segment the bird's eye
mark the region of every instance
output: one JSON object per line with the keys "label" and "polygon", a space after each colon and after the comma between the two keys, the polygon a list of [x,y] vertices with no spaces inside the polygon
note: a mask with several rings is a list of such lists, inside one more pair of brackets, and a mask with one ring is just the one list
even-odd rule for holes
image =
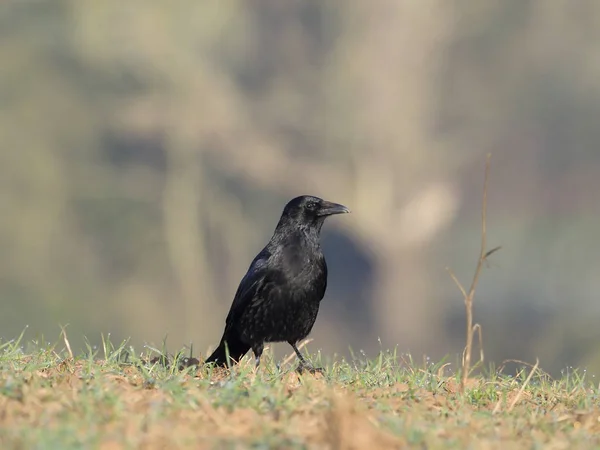
{"label": "bird's eye", "polygon": [[317,206],[316,202],[312,201],[309,201],[306,205],[307,209],[311,210],[315,210]]}

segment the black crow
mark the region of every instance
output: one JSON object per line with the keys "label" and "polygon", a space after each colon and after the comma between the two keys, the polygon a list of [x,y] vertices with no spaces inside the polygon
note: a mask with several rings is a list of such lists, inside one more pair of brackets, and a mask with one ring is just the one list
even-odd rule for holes
{"label": "black crow", "polygon": [[218,348],[206,359],[206,363],[227,366],[226,351],[233,362],[237,361],[252,348],[258,367],[265,342],[289,342],[300,360],[299,369],[315,370],[307,362],[297,347],[297,343],[308,336],[315,322],[327,283],[327,268],[320,244],[320,232],[325,219],[331,215],[350,212],[347,207],[312,196],[300,196],[291,200],[285,207],[272,237],[267,245],[253,260],[246,274],[241,281],[226,319],[225,329]]}

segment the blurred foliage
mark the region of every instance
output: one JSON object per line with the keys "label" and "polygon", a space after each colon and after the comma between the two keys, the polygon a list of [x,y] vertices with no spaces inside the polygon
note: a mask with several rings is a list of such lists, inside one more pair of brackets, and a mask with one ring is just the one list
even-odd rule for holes
{"label": "blurred foliage", "polygon": [[0,197],[0,281],[2,337],[12,337],[28,323],[32,334],[57,335],[59,324],[70,323],[71,336],[86,335],[95,342],[101,331],[140,342],[159,342],[166,334],[175,345],[192,341],[203,350],[216,343],[235,288],[250,261],[269,236],[286,199],[308,192],[350,205],[354,214],[327,225],[323,242],[330,259],[331,286],[313,336],[325,351],[345,354],[349,345],[372,352],[381,345],[437,356],[461,351],[463,334],[461,298],[443,269],[450,264],[461,278],[470,276],[477,253],[483,155],[493,152],[489,207],[489,241],[504,246],[482,278],[475,315],[482,324],[489,359],[542,357],[542,365],[551,371],[579,363],[599,371],[598,332],[589,323],[598,316],[598,193],[600,86],[600,4],[592,0],[447,2],[442,0],[288,1],[269,0],[202,2],[40,0],[3,2],[0,8]]}

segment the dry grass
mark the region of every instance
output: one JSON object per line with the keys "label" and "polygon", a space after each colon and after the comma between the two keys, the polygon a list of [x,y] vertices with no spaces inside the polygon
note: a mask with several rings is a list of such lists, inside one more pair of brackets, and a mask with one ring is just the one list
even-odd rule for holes
{"label": "dry grass", "polygon": [[514,377],[493,373],[467,380],[462,392],[460,372],[450,376],[451,364],[415,364],[407,357],[400,357],[390,352],[380,354],[375,360],[330,363],[324,375],[297,375],[290,365],[280,370],[266,357],[265,366],[254,372],[252,361],[245,361],[231,371],[188,368],[182,372],[158,365],[144,366],[130,349],[127,362],[123,360],[123,348],[115,349],[108,343],[107,353],[101,360],[93,354],[72,358],[66,348],[58,353],[47,347],[24,350],[18,342],[4,344],[0,351],[0,449],[56,448],[143,449],[212,448],[325,448],[329,449],[376,448],[589,448],[600,445],[600,409],[598,403],[599,389],[575,373],[562,380],[552,380],[537,367],[525,367]]}
{"label": "dry grass", "polygon": [[482,203],[481,238],[480,252],[469,291],[467,291],[449,267],[447,269],[451,277],[459,289],[463,297],[466,311],[466,341],[463,353],[461,372],[462,370],[461,388],[464,392],[467,380],[471,373],[471,359],[473,344],[473,336],[477,331],[479,338],[480,357],[479,364],[484,363],[484,357],[482,333],[482,329],[480,324],[473,324],[473,304],[476,290],[483,266],[488,257],[500,249],[499,246],[487,251],[487,206],[488,186],[491,154],[488,153],[485,166],[484,182]]}

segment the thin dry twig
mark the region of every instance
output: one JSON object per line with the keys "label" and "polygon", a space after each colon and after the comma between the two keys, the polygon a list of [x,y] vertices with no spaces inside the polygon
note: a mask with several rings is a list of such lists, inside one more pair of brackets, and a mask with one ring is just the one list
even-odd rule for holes
{"label": "thin dry twig", "polygon": [[481,325],[478,323],[473,326],[473,333],[477,332],[478,333],[478,337],[480,354],[480,358],[479,363],[483,363],[484,361],[483,339],[482,336],[482,329]]}
{"label": "thin dry twig", "polygon": [[539,365],[539,359],[536,358],[536,363],[530,372],[528,376],[515,397],[507,410],[507,412],[511,412],[512,410],[520,399],[526,387],[529,383],[534,374],[537,370]]}
{"label": "thin dry twig", "polygon": [[480,364],[484,357],[482,342],[482,330],[479,324],[473,325],[473,303],[475,292],[483,265],[489,256],[500,249],[502,247],[496,247],[490,250],[486,250],[487,228],[487,197],[489,173],[491,154],[488,154],[486,159],[484,181],[482,206],[481,239],[480,253],[471,285],[468,293],[450,268],[446,269],[464,297],[466,313],[466,344],[463,353],[462,364],[461,391],[464,391],[465,385],[471,370],[471,359],[473,343],[473,335],[477,332],[479,333],[480,355]]}
{"label": "thin dry twig", "polygon": [[[521,387],[519,391],[511,403],[507,411],[508,412],[512,411],[522,395],[526,387],[529,383],[534,373],[538,370],[539,366],[539,359],[536,358],[536,362],[535,365],[532,365],[521,361],[517,361],[528,366],[532,368],[529,374],[524,383]],[[501,407],[502,399],[499,399],[494,408],[492,414],[494,415],[500,412]]]}
{"label": "thin dry twig", "polygon": [[[500,365],[496,371],[496,373],[502,373],[508,363],[514,363],[522,365],[528,367],[532,368],[536,365],[521,360],[515,359],[507,359],[502,361]],[[538,371],[540,375],[549,380],[553,379],[550,375],[538,367]]]}
{"label": "thin dry twig", "polygon": [[72,360],[74,359],[74,357],[66,332],[66,326],[61,326],[61,334],[62,336],[69,355]]}
{"label": "thin dry twig", "polygon": [[500,410],[501,404],[502,402],[502,398],[500,398],[497,402],[492,412],[492,416],[493,415],[497,414]]}
{"label": "thin dry twig", "polygon": [[451,365],[451,363],[445,363],[438,369],[438,373],[437,374],[438,378],[443,378],[444,374],[444,372],[445,368]]}
{"label": "thin dry twig", "polygon": [[464,298],[466,299],[468,295],[464,288],[454,273],[450,268],[446,268],[447,271],[459,289],[463,295]]}

